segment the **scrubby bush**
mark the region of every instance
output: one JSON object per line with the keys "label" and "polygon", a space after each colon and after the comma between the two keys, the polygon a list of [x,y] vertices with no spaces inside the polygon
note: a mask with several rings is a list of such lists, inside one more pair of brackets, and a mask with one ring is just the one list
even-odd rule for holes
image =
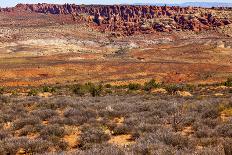
{"label": "scrubby bush", "polygon": [[0,152],[0,154],[8,154],[12,155],[17,153],[18,150],[23,148],[27,154],[38,153],[43,153],[47,151],[51,145],[48,141],[43,140],[39,139],[32,140],[24,137],[19,137],[21,138],[9,138],[4,140],[2,144],[0,143],[1,148],[0,150],[3,152]]}
{"label": "scrubby bush", "polygon": [[232,94],[232,89],[230,89],[229,92],[230,93]]}
{"label": "scrubby bush", "polygon": [[93,110],[88,108],[69,108],[65,110],[63,116],[64,114],[64,117],[68,118],[74,121],[73,122],[73,123],[81,125],[81,124],[86,123],[92,118],[95,118],[97,116],[96,111]]}
{"label": "scrubby bush", "polygon": [[68,146],[67,142],[66,142],[59,137],[52,135],[54,136],[47,136],[46,139],[48,141],[51,143],[51,147],[52,146],[58,151],[65,151],[68,147]]}
{"label": "scrubby bush", "polygon": [[86,93],[90,93],[93,97],[97,96],[101,96],[99,95],[101,94],[103,90],[103,86],[102,84],[96,85],[92,83],[87,83],[83,85],[80,84],[74,85],[72,89],[75,94],[82,96],[86,94]]}
{"label": "scrubby bush", "polygon": [[40,133],[40,136],[43,138],[47,139],[47,137],[53,137],[51,136],[59,137],[63,137],[65,135],[65,131],[64,128],[57,124],[53,124],[55,125],[48,125],[43,128]]}
{"label": "scrubby bush", "polygon": [[218,119],[214,119],[209,118],[201,120],[202,123],[208,127],[212,129],[214,129],[219,123],[220,125],[220,120]]}
{"label": "scrubby bush", "polygon": [[205,107],[205,111],[203,111],[202,116],[202,118],[208,118],[215,119],[219,116],[219,112],[220,112],[218,108],[216,107],[218,106],[213,106],[215,107],[211,106],[206,108]]}
{"label": "scrubby bush", "polygon": [[154,88],[158,88],[160,85],[157,83],[156,82],[154,79],[150,80],[149,82],[145,82],[144,85],[144,89],[145,91],[149,91]]}
{"label": "scrubby bush", "polygon": [[216,129],[220,136],[227,137],[232,137],[232,124],[223,124],[221,125],[220,125],[216,128],[218,129]]}
{"label": "scrubby bush", "polygon": [[165,87],[166,91],[170,94],[174,94],[178,91],[183,91],[183,86],[181,85],[172,84],[170,85],[166,85]]}
{"label": "scrubby bush", "polygon": [[126,155],[124,151],[120,148],[114,145],[106,144],[102,144],[100,145],[96,144],[94,145],[93,145],[91,149],[84,151],[84,154],[89,155],[87,154],[98,155]]}
{"label": "scrubby bush", "polygon": [[205,147],[205,148],[208,147],[218,146],[220,143],[219,139],[215,137],[211,137],[209,138],[199,138],[197,142],[199,145]]}
{"label": "scrubby bush", "polygon": [[107,84],[106,83],[105,88],[112,88],[112,85],[111,84]]}
{"label": "scrubby bush", "polygon": [[58,115],[59,114],[55,111],[50,109],[44,109],[42,110],[35,110],[31,112],[31,114],[38,117],[42,120],[45,120]]}
{"label": "scrubby bush", "polygon": [[211,147],[201,149],[196,151],[196,154],[199,155],[224,155],[223,152],[223,150],[219,147],[218,146],[214,147],[211,146]]}
{"label": "scrubby bush", "polygon": [[32,89],[28,92],[28,96],[34,96],[38,95],[39,91],[36,89]]}
{"label": "scrubby bush", "polygon": [[0,94],[3,94],[4,90],[4,87],[0,87]]}
{"label": "scrubby bush", "polygon": [[11,98],[6,96],[0,95],[0,103],[9,103],[11,100]]}
{"label": "scrubby bush", "polygon": [[54,87],[45,86],[42,88],[42,92],[47,92],[52,93],[56,92],[56,88]]}
{"label": "scrubby bush", "polygon": [[[7,138],[9,133],[6,132],[8,131],[0,130],[0,141],[5,139],[6,138]],[[0,144],[0,146],[1,146],[1,145]]]}
{"label": "scrubby bush", "polygon": [[232,153],[232,139],[230,138],[231,139],[228,138],[224,140],[223,145],[224,154],[227,155],[231,155]]}
{"label": "scrubby bush", "polygon": [[212,132],[214,132],[210,129],[204,126],[205,127],[202,127],[195,131],[194,135],[198,138],[203,138],[212,137]]}
{"label": "scrubby bush", "polygon": [[103,87],[100,83],[100,85],[96,85],[92,84],[90,85],[89,86],[89,90],[90,94],[94,97],[96,96],[100,96],[101,93],[103,89]]}
{"label": "scrubby bush", "polygon": [[166,132],[162,133],[158,136],[159,140],[163,142],[167,145],[172,145],[170,146],[176,147],[182,149],[187,148],[189,145],[189,139],[186,137],[179,135],[181,134],[176,134],[169,132]]}
{"label": "scrubby bush", "polygon": [[137,83],[131,83],[128,85],[128,89],[131,90],[139,90],[141,87],[141,85]]}
{"label": "scrubby bush", "polygon": [[129,126],[127,125],[118,125],[115,129],[114,127],[113,134],[114,135],[120,135],[129,133],[130,129],[131,130]]}
{"label": "scrubby bush", "polygon": [[40,132],[42,128],[43,128],[41,124],[36,124],[38,125],[28,125],[24,126],[20,131],[19,129],[19,134],[18,132],[19,136],[26,136],[32,133],[34,133],[35,134]]}
{"label": "scrubby bush", "polygon": [[110,136],[104,132],[101,128],[93,128],[89,127],[91,128],[86,128],[82,129],[82,132],[80,136],[80,146],[83,148],[87,148],[94,144],[102,143],[108,141],[110,138]]}
{"label": "scrubby bush", "polygon": [[85,95],[86,92],[87,94],[87,90],[86,89],[83,85],[77,84],[73,86],[72,89],[74,93],[81,96]]}
{"label": "scrubby bush", "polygon": [[42,110],[46,109],[45,110],[47,109],[56,110],[60,108],[60,104],[56,104],[58,103],[51,101],[53,100],[49,101],[51,100],[44,100],[46,101],[42,101],[35,104],[36,107]]}
{"label": "scrubby bush", "polygon": [[225,83],[224,81],[224,85],[228,87],[232,87],[232,77],[229,77]]}
{"label": "scrubby bush", "polygon": [[13,122],[13,128],[16,130],[20,129],[27,125],[36,125],[41,123],[39,118],[37,117],[30,116],[32,117],[24,118],[20,118]]}

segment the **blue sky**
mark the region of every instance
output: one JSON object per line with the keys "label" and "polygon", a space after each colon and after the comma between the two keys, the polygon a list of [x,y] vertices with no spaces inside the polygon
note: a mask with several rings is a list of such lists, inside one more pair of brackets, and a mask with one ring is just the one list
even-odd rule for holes
{"label": "blue sky", "polygon": [[0,0],[0,5],[1,7],[14,6],[18,3],[30,3],[28,4],[35,3],[54,3],[59,4],[68,3],[85,4],[111,4],[128,3],[179,3],[192,1],[203,2],[232,2],[232,0]]}

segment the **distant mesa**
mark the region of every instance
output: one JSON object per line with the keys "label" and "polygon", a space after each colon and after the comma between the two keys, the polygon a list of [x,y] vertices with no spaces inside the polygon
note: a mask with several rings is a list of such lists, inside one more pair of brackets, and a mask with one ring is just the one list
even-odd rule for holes
{"label": "distant mesa", "polygon": [[166,3],[136,3],[133,5],[144,5],[159,6],[165,6],[165,5],[169,6],[173,6],[188,7],[188,6],[197,7],[209,8],[216,7],[232,7],[232,3],[228,3],[212,2],[187,2],[185,3],[179,3],[181,4],[175,3],[168,4]]}
{"label": "distant mesa", "polygon": [[[0,10],[0,11],[5,12],[11,12],[24,11],[40,13],[49,14],[56,14],[69,15],[73,16],[73,20],[78,20],[85,21],[89,23],[94,27],[104,32],[116,32],[122,35],[131,35],[141,33],[165,32],[178,31],[189,30],[199,32],[197,31],[207,30],[226,25],[231,24],[231,22],[228,18],[224,17],[217,17],[203,8],[195,7],[168,6],[138,5],[84,5],[66,4],[62,5],[50,4],[43,3],[41,4],[19,4],[12,8],[4,8]],[[187,6],[190,3],[184,3],[183,5]],[[213,8],[216,9],[224,9],[222,8]]]}

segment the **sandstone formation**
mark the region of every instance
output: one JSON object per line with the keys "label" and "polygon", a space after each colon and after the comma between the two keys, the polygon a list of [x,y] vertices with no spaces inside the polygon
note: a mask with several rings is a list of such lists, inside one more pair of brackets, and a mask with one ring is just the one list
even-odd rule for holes
{"label": "sandstone formation", "polygon": [[102,5],[80,5],[68,4],[60,5],[48,4],[42,3],[44,4],[18,4],[15,8],[10,8],[0,9],[0,11],[6,11],[10,12],[13,11],[22,10],[39,13],[52,14],[57,14],[72,15],[74,20],[81,20],[93,23],[94,27],[98,28],[102,31],[118,32],[126,35],[130,35],[138,33],[151,33],[157,31],[162,32],[179,31],[186,30],[199,31],[211,29],[222,26],[227,25],[231,23],[228,19],[214,16],[211,12],[207,12],[207,10],[202,8],[190,7],[180,8],[182,7],[155,6],[141,6],[119,5],[106,6]]}

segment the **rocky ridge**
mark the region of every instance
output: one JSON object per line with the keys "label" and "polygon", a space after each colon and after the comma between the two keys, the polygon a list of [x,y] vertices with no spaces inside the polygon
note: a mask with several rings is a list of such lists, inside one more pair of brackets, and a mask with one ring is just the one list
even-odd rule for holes
{"label": "rocky ridge", "polygon": [[204,30],[214,29],[214,28],[223,26],[231,24],[230,18],[223,17],[219,17],[213,14],[212,11],[214,9],[207,9],[195,7],[161,6],[142,6],[120,5],[86,5],[64,4],[65,5],[48,4],[42,3],[44,4],[19,4],[12,8],[8,8],[0,9],[1,12],[11,12],[23,10],[24,11],[40,13],[49,14],[53,14],[72,15],[74,21],[78,20],[85,21],[89,22],[93,26],[99,29],[104,32],[106,31],[113,32],[116,36],[117,34],[132,35],[138,33],[166,32],[175,31],[191,30],[196,32]]}

